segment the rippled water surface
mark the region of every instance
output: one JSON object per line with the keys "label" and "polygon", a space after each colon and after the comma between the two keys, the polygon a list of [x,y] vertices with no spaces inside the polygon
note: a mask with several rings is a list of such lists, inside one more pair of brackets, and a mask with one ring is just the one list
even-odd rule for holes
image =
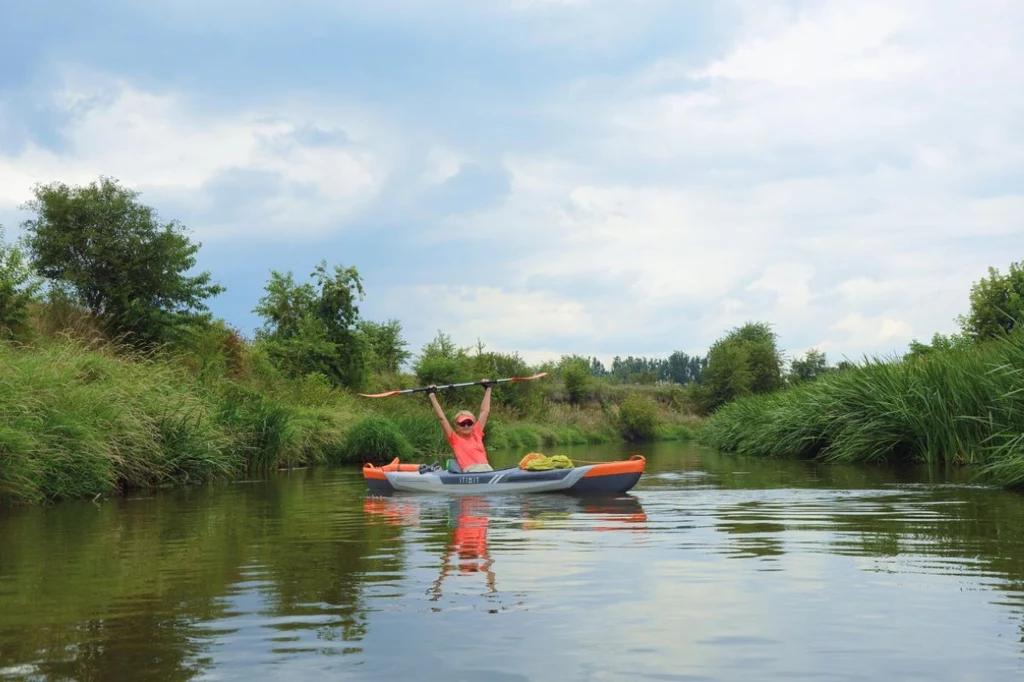
{"label": "rippled water surface", "polygon": [[[741,459],[677,445],[647,447],[648,471],[629,496],[583,500],[559,495],[448,498],[437,496],[368,497],[357,470],[308,470],[208,489],[174,491],[119,499],[0,511],[0,679],[105,680],[425,680],[510,682],[524,680],[1024,680],[1024,497],[922,471],[895,471]],[[562,451],[575,459],[617,459],[627,452],[610,448]]]}

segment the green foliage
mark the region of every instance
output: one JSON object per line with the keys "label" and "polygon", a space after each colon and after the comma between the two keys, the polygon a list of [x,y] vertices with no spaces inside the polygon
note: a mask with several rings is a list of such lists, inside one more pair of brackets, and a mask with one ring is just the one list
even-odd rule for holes
{"label": "green foliage", "polygon": [[971,307],[969,315],[959,317],[962,333],[975,341],[982,341],[1003,336],[1010,332],[1024,316],[1024,261],[1010,264],[1008,274],[1002,275],[996,268],[989,268],[989,277],[976,283],[971,289],[970,298]]}
{"label": "green foliage", "polygon": [[586,359],[578,356],[564,356],[560,364],[560,373],[571,405],[579,405],[585,399],[590,382],[590,365]]}
{"label": "green foliage", "polygon": [[619,407],[619,420],[621,425],[623,438],[628,441],[654,440],[657,436],[659,425],[659,420],[655,402],[647,396],[639,393],[633,393],[626,398]]}
{"label": "green foliage", "polygon": [[703,410],[708,413],[733,400],[751,394],[767,393],[777,390],[783,386],[781,370],[783,359],[776,345],[776,336],[767,323],[748,323],[734,330],[714,343],[709,351],[707,366],[702,375],[702,382],[699,398]]}
{"label": "green foliage", "polygon": [[[516,352],[512,354],[484,351],[483,344],[478,344],[477,352],[468,359],[469,368],[468,380],[488,378],[492,379],[522,376],[533,373],[523,359]],[[492,386],[492,405],[509,408],[522,415],[529,411],[539,389],[537,382],[508,382]]]}
{"label": "green foliage", "polygon": [[200,381],[207,383],[215,382],[226,376],[237,379],[242,377],[245,371],[247,347],[238,330],[230,327],[221,320],[216,320],[208,324],[196,324],[183,327],[179,330],[177,349],[184,353]]}
{"label": "green foliage", "polygon": [[186,377],[169,365],[153,363],[123,352],[89,349],[80,343],[68,341],[24,349],[0,343],[0,501],[27,502],[108,494],[135,487],[187,483],[229,477],[241,469],[241,461],[229,453],[230,436],[214,419],[211,401],[193,389]]}
{"label": "green foliage", "polygon": [[806,352],[804,356],[791,360],[790,372],[787,377],[787,381],[791,384],[814,380],[832,370],[828,365],[826,353],[813,348]]}
{"label": "green foliage", "polygon": [[675,351],[667,358],[664,372],[665,378],[674,383],[683,385],[700,381],[702,371],[706,365],[706,360],[696,356],[691,356],[680,351]]}
{"label": "green foliage", "polygon": [[365,341],[358,335],[358,301],[365,295],[357,269],[336,266],[332,272],[328,270],[326,261],[322,261],[311,274],[312,282],[297,285],[290,271],[284,275],[274,270],[265,288],[266,293],[253,311],[264,318],[264,327],[257,334],[257,340],[270,358],[287,376],[300,377],[313,372],[321,373],[344,386],[359,387],[364,379]]}
{"label": "green foliage", "polygon": [[468,356],[467,349],[457,347],[449,335],[445,334],[439,330],[436,337],[424,345],[413,367],[416,376],[421,385],[460,383],[468,380]]}
{"label": "green foliage", "polygon": [[928,356],[935,352],[939,352],[955,350],[965,350],[971,342],[970,338],[961,334],[956,334],[948,336],[939,333],[935,333],[930,344],[921,343],[916,340],[912,340],[909,346],[908,358],[923,358]]}
{"label": "green foliage", "polygon": [[138,202],[139,193],[122,187],[113,179],[101,178],[87,186],[71,187],[60,182],[34,187],[34,198],[23,207],[36,215],[22,224],[26,232],[25,242],[37,273],[43,277],[65,283],[80,303],[105,322],[114,334],[126,334],[132,343],[156,343],[171,340],[180,326],[208,320],[206,299],[225,290],[212,282],[208,271],[191,277],[184,274],[195,266],[199,246],[189,240],[182,225],[176,221],[161,223],[154,209]]}
{"label": "green foliage", "polygon": [[4,242],[4,229],[0,224],[0,339],[8,338],[22,333],[27,325],[29,304],[35,300],[42,284],[34,275],[21,250]]}
{"label": "green foliage", "polygon": [[414,449],[408,439],[391,420],[380,416],[372,416],[364,419],[353,426],[347,434],[342,449],[348,460],[365,463],[384,464],[397,457],[405,461],[411,460]]}
{"label": "green foliage", "polygon": [[419,460],[437,460],[451,455],[451,449],[444,436],[443,431],[435,416],[424,412],[413,415],[401,415],[390,418],[412,446],[413,457]]}
{"label": "green foliage", "polygon": [[881,460],[943,462],[981,465],[981,471],[999,476],[1001,481],[1024,483],[1024,377],[1024,329],[988,343],[932,352],[925,359],[913,358],[900,362],[874,362],[830,374],[784,392],[745,398],[722,408],[701,427],[700,438],[705,445],[746,454],[809,457],[847,461],[876,461]]}
{"label": "green foliage", "polygon": [[402,325],[398,320],[392,319],[383,323],[361,320],[357,323],[358,333],[363,341],[366,354],[364,363],[368,370],[374,374],[397,374],[403,364],[411,358],[411,353],[406,350],[408,343],[401,337]]}

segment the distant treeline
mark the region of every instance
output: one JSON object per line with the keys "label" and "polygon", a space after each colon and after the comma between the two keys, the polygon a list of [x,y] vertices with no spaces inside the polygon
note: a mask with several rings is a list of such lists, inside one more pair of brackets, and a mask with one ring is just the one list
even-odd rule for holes
{"label": "distant treeline", "polygon": [[[590,376],[604,379],[623,384],[640,384],[671,383],[683,385],[700,381],[701,372],[707,365],[706,359],[696,356],[691,356],[681,351],[674,351],[666,358],[653,358],[628,356],[624,359],[619,356],[613,358],[610,369],[599,359],[595,357],[581,358],[588,365]],[[575,360],[580,356],[569,356]]]}

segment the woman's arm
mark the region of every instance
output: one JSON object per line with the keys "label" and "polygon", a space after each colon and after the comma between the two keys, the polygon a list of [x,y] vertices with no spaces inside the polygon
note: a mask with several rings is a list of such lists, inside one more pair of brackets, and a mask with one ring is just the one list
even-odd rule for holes
{"label": "woman's arm", "polygon": [[486,424],[490,411],[491,389],[491,385],[488,383],[484,383],[485,389],[484,395],[479,412],[478,424],[480,429],[483,430]]}
{"label": "woman's arm", "polygon": [[427,393],[435,413],[439,420],[446,438],[453,434],[454,432],[437,399],[434,390]]}

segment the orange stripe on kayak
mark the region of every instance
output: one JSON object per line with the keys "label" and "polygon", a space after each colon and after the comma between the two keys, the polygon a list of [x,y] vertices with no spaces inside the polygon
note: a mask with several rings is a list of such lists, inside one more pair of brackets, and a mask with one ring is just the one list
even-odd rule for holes
{"label": "orange stripe on kayak", "polygon": [[379,467],[369,463],[364,464],[363,471],[364,479],[371,479],[382,480],[386,479],[385,472],[406,471],[419,471],[420,465],[414,464],[401,464],[399,458],[396,458],[389,463]]}
{"label": "orange stripe on kayak", "polygon": [[645,458],[641,455],[634,455],[628,460],[604,463],[594,465],[588,472],[584,474],[583,478],[630,473],[642,473],[645,468]]}

